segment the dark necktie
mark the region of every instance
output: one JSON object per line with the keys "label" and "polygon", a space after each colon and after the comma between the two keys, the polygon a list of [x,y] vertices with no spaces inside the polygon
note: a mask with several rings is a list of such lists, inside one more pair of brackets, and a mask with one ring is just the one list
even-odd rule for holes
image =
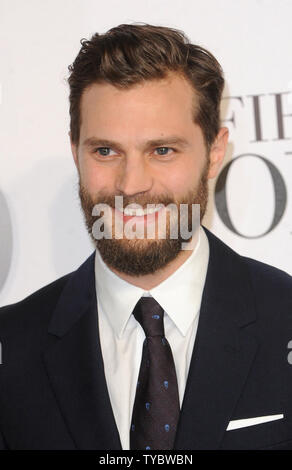
{"label": "dark necktie", "polygon": [[176,431],[180,410],[177,380],[174,362],[170,346],[164,335],[163,309],[153,297],[141,297],[133,310],[133,314],[144,330],[146,337],[143,344],[142,357],[133,409],[130,433],[130,449],[173,450]]}

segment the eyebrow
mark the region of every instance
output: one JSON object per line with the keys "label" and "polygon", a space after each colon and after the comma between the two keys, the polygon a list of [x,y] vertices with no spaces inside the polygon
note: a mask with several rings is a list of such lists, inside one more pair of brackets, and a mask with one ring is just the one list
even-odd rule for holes
{"label": "eyebrow", "polygon": [[[153,139],[144,142],[141,146],[145,149],[169,145],[178,145],[182,147],[186,147],[189,146],[189,142],[185,139],[178,136],[169,136],[163,138]],[[93,137],[90,137],[85,139],[83,143],[81,144],[83,147],[87,147],[91,148],[100,146],[101,147],[107,147],[114,148],[120,151],[123,151],[123,148],[121,144],[115,141]]]}

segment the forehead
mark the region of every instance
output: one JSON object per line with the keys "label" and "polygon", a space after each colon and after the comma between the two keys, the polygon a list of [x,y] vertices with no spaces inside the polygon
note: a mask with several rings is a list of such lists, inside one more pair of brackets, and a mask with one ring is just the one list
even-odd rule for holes
{"label": "forehead", "polygon": [[105,138],[114,138],[120,140],[157,138],[167,134],[172,135],[180,133],[186,137],[194,132],[194,109],[197,99],[194,89],[188,80],[176,73],[170,73],[165,78],[146,81],[134,85],[128,88],[120,88],[108,83],[96,83],[89,86],[82,95],[80,109],[81,113],[80,140],[82,141],[91,136],[101,135]]}
{"label": "forehead", "polygon": [[195,92],[189,81],[181,75],[171,71],[164,79],[154,79],[141,82],[126,88],[117,87],[111,84],[105,82],[92,84],[84,90],[81,99],[80,108],[82,112],[97,112],[104,113],[107,109],[108,111],[117,110],[120,105],[123,110],[138,110],[144,108],[150,107],[154,109],[164,106],[170,108],[183,109],[186,111],[192,111],[196,100]]}

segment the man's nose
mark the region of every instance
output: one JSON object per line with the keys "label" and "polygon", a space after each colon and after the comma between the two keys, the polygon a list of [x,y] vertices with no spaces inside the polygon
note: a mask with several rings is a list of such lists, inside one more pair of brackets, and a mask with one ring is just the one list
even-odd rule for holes
{"label": "man's nose", "polygon": [[128,196],[134,195],[139,193],[143,193],[151,190],[153,182],[151,174],[146,162],[141,158],[135,157],[137,158],[131,158],[125,159],[121,166],[117,179],[116,185],[116,189],[124,194]]}

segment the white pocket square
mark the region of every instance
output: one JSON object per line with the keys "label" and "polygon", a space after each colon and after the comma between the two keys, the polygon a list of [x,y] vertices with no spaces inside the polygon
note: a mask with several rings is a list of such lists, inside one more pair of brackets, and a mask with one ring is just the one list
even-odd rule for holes
{"label": "white pocket square", "polygon": [[277,415],[272,415],[256,417],[253,418],[241,419],[230,421],[226,430],[227,431],[228,431],[245,427],[259,424],[276,420],[283,419],[284,415],[282,414],[275,414]]}

